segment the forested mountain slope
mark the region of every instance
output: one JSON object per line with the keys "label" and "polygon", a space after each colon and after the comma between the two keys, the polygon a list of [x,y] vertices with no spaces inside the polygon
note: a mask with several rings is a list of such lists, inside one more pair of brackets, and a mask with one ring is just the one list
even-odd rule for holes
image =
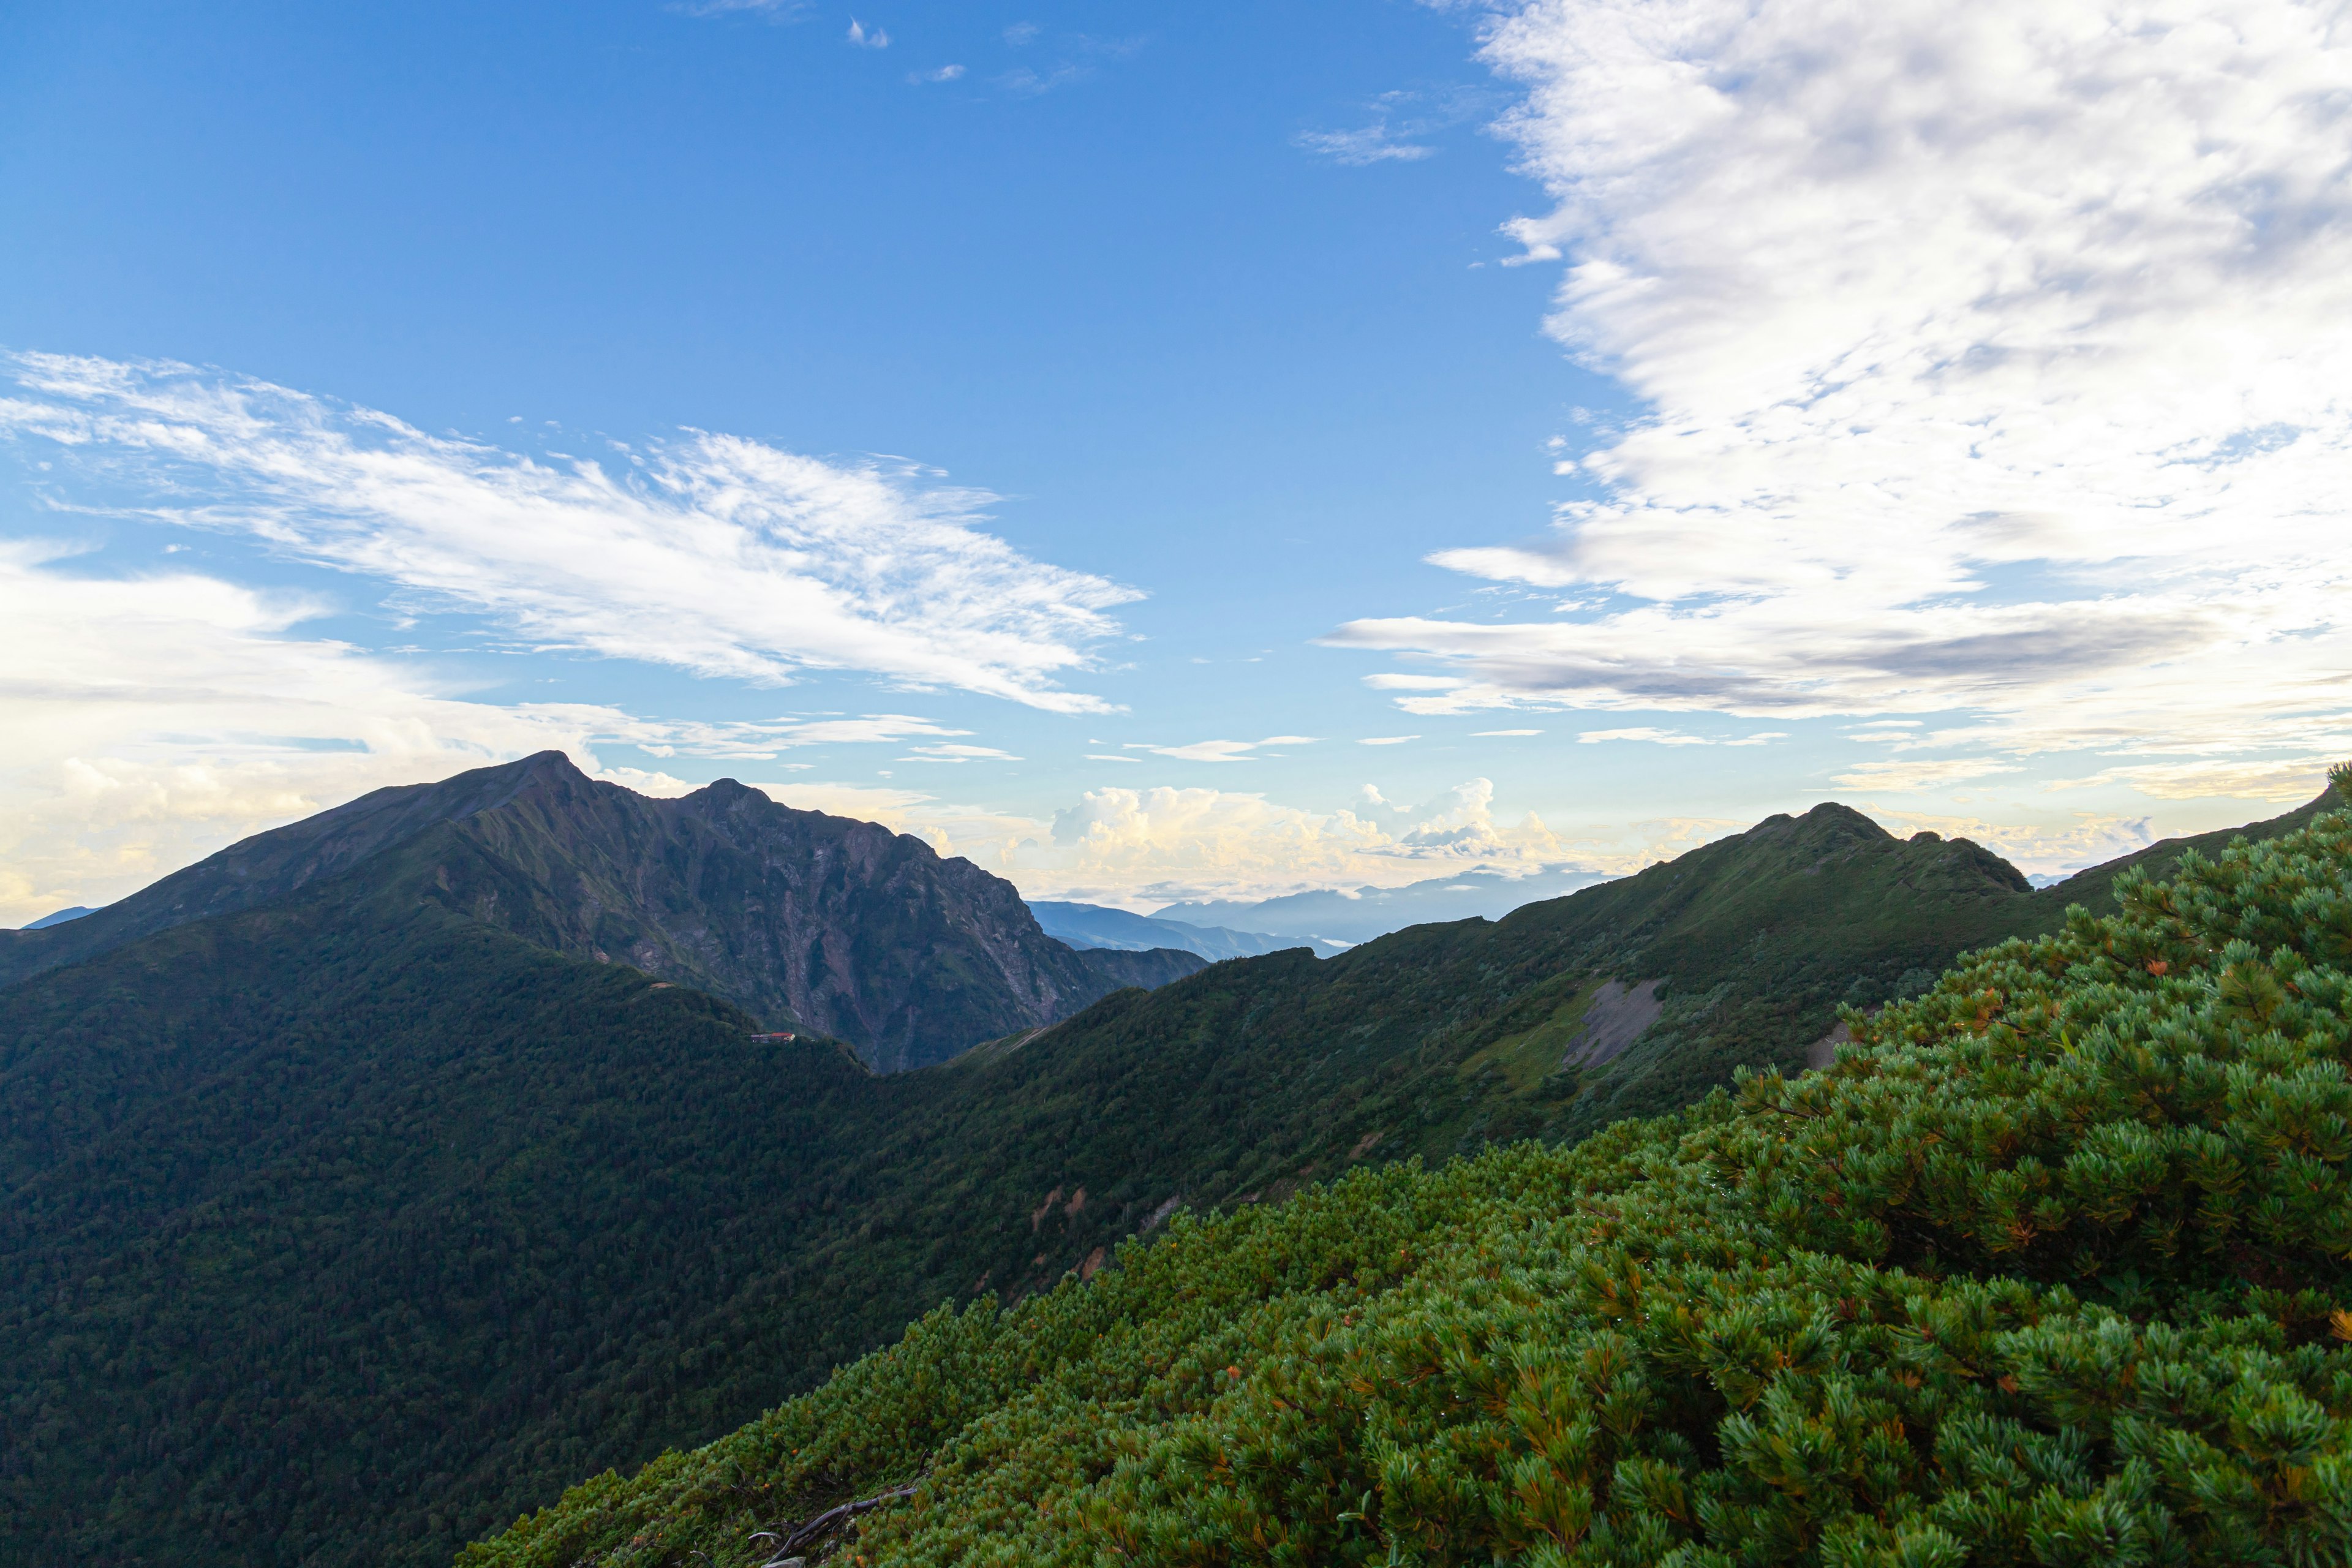
{"label": "forested mountain slope", "polygon": [[719,1434],[880,1342],[938,1301],[1034,1295],[1177,1210],[1265,1204],[1360,1164],[1470,1151],[1536,1131],[1567,1137],[1633,1106],[1693,1098],[1739,1061],[1792,1063],[1844,997],[1877,1001],[1972,941],[2042,919],[2047,901],[1974,846],[1896,839],[1831,805],[1504,921],[1414,928],[1322,963],[1302,950],[1219,964],[1156,993],[1120,992],[1055,1027],[1018,1030],[939,1068],[875,1078],[826,1043],[753,1046],[751,1018],[622,964],[572,960],[471,916],[529,908],[536,883],[511,853],[450,822],[272,904],[173,929],[0,995],[0,1392],[8,1563],[427,1563],[580,1476]]}
{"label": "forested mountain slope", "polygon": [[828,1103],[873,1081],[832,1048],[754,1046],[748,1018],[711,998],[619,966],[580,963],[430,906],[352,910],[326,884],[296,902],[185,925],[0,998],[0,1561],[247,1563],[375,1561],[351,1535],[363,1518],[423,1548],[388,1555],[412,1562],[444,1554],[493,1498],[524,1501],[570,1463],[632,1458],[652,1442],[694,1435],[726,1407],[680,1416],[636,1370],[671,1342],[681,1300],[722,1302],[795,1243],[828,1194],[801,1179]]}
{"label": "forested mountain slope", "polygon": [[776,1027],[805,1027],[849,1041],[886,1071],[942,1059],[982,1038],[1060,1019],[1119,985],[1160,984],[1201,966],[1194,955],[1177,952],[1080,953],[1044,934],[1010,883],[875,824],[783,807],[730,780],[677,799],[656,799],[584,776],[558,752],[425,785],[389,789],[238,844],[92,916],[48,931],[0,933],[0,982],[83,959],[191,920],[252,908],[353,868],[561,952],[634,966],[720,994]]}
{"label": "forested mountain slope", "polygon": [[784,1556],[863,1564],[1539,1563],[1557,1568],[1729,1568],[1734,1563],[1930,1568],[2023,1564],[2328,1565],[2352,1561],[2352,812],[2273,842],[2177,863],[2171,886],[2118,878],[2119,913],[1976,954],[1925,994],[1848,1021],[1859,1035],[1828,1073],[1764,1074],[1664,1120],[1623,1122],[1574,1148],[1517,1143],[1444,1168],[1364,1171],[1278,1207],[1249,1206],[1123,1248],[1115,1268],[1006,1310],[991,1300],[930,1314],[901,1340],[719,1443],[594,1481],[461,1559],[464,1568],[731,1568]]}

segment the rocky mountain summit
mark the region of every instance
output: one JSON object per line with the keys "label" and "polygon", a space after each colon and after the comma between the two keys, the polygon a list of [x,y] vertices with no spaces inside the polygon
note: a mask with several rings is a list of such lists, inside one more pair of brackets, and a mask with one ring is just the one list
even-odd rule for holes
{"label": "rocky mountain summit", "polygon": [[774,1027],[811,1030],[849,1042],[872,1068],[892,1071],[941,1060],[979,1041],[1059,1021],[1117,988],[1162,984],[1202,967],[1199,956],[1171,950],[1079,952],[1045,934],[1011,883],[880,825],[785,807],[730,779],[670,800],[589,779],[558,751],[425,784],[386,789],[234,846],[112,906],[62,926],[0,934],[0,984],[88,958],[191,921],[252,909],[327,878],[353,876],[353,896],[423,898],[572,956],[627,964],[723,996]]}

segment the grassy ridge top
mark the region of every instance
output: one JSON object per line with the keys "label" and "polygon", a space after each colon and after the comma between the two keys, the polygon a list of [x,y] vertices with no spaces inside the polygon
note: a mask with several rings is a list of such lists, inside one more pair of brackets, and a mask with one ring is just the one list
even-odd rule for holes
{"label": "grassy ridge top", "polygon": [[2352,1544],[2352,813],[2274,841],[2178,861],[2171,883],[2117,878],[2118,913],[1976,953],[1925,994],[1864,1018],[1827,1074],[1759,1073],[1674,1117],[1620,1124],[1570,1150],[1519,1143],[1443,1168],[1363,1171],[1276,1209],[1244,1208],[1125,1248],[1117,1269],[1022,1304],[934,1311],[901,1340],[718,1444],[591,1482],[460,1560],[469,1568],[762,1562],[761,1528],[900,1485],[912,1494],[866,1517],[854,1542],[858,1563],[1297,1563],[1671,1564],[2336,1563]]}

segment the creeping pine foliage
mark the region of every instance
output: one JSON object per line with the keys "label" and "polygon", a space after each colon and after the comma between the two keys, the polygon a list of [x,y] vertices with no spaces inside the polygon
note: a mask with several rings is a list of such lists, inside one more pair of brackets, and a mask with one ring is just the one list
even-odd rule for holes
{"label": "creeping pine foliage", "polygon": [[2346,1564],[2352,1552],[2352,811],[2282,839],[2181,862],[2169,884],[2126,880],[2118,915],[1969,955],[1928,994],[1849,1022],[1855,1040],[1825,1073],[1752,1076],[1677,1117],[1618,1124],[1571,1150],[1513,1144],[1444,1168],[1364,1171],[1280,1206],[1184,1222],[1087,1285],[1074,1279],[1017,1309],[941,1309],[823,1386],[699,1452],[667,1454],[633,1479],[606,1474],[460,1559],[467,1566],[759,1563],[756,1528],[920,1478],[919,1489],[833,1547],[843,1562],[882,1563],[1755,1565],[1918,1568],[2005,1564]]}

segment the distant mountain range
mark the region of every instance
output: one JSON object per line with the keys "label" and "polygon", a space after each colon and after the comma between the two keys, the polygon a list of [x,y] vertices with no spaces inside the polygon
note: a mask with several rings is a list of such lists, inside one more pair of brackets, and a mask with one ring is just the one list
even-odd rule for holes
{"label": "distant mountain range", "polygon": [[57,910],[26,924],[23,930],[40,930],[71,921],[95,912],[94,907],[74,906]]}
{"label": "distant mountain range", "polygon": [[1168,947],[1187,951],[1212,961],[1253,956],[1307,944],[1324,957],[1346,950],[1348,943],[1203,926],[1087,903],[1029,900],[1029,907],[1046,933],[1077,949],[1137,951]]}
{"label": "distant mountain range", "polygon": [[245,840],[114,904],[75,919],[0,934],[0,984],[92,957],[190,921],[255,908],[365,865],[363,896],[428,900],[572,957],[619,963],[722,996],[777,1028],[810,1030],[848,1041],[871,1066],[890,1071],[945,1059],[982,1039],[1055,1022],[1121,985],[1162,984],[1202,966],[1191,951],[1077,951],[1045,934],[1008,882],[877,825],[784,807],[729,779],[676,799],[656,799],[586,778],[562,752],[551,752],[429,784],[384,789],[288,826]]}
{"label": "distant mountain range", "polygon": [[1252,902],[1214,900],[1171,903],[1149,918],[1199,926],[1225,928],[1320,943],[1331,952],[1413,925],[1475,918],[1497,920],[1528,904],[1560,897],[1610,879],[1605,873],[1559,866],[1518,877],[1482,868],[1390,889],[1365,886],[1351,892],[1321,889]]}
{"label": "distant mountain range", "polygon": [[[2160,869],[2186,846],[2165,843],[2042,892],[1973,843],[1894,837],[1842,805],[1777,818],[1637,875],[1484,920],[1419,925],[1318,961],[1295,949],[1205,965],[1195,952],[1076,952],[1045,933],[1008,885],[875,826],[782,809],[736,784],[656,802],[586,780],[552,754],[363,800],[242,845],[91,916],[0,943],[0,1565],[97,1561],[424,1567],[587,1479],[723,1435],[945,1303],[1021,1299],[1100,1268],[1121,1240],[1193,1209],[1270,1203],[1362,1163],[1447,1157],[1519,1137],[1572,1140],[1616,1118],[1688,1103],[1748,1064],[1799,1070],[1844,1001],[1868,1005],[1911,990],[1963,948],[2059,926],[2072,900],[2102,910],[2126,865]],[[554,1562],[621,1560],[636,1526],[603,1510],[637,1484],[608,1478],[565,1503]],[[1147,963],[1197,971],[1154,990],[1113,989],[1112,966]],[[921,1071],[873,1072],[982,1031],[994,1037]],[[695,1508],[767,1509],[717,1485]],[[2246,831],[2268,837],[2309,819],[2310,809]]]}

